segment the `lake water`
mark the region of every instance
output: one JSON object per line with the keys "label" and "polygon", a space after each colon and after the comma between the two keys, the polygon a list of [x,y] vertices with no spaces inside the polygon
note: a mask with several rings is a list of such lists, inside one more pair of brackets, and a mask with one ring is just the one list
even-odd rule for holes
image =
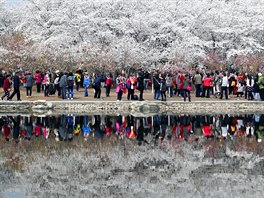
{"label": "lake water", "polygon": [[20,116],[1,116],[0,121],[1,132],[0,137],[0,197],[82,197],[173,197],[177,196],[192,197],[223,197],[231,195],[235,197],[259,197],[263,196],[264,172],[263,144],[264,124],[264,115],[257,114],[191,115],[187,114],[169,115],[158,115],[142,117],[136,117],[132,115],[80,115],[64,114],[66,115]]}

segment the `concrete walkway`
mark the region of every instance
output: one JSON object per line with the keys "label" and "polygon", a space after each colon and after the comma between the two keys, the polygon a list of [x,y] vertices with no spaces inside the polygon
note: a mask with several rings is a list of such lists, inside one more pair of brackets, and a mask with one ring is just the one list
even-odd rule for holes
{"label": "concrete walkway", "polygon": [[[84,91],[82,87],[79,91],[74,90],[74,97],[73,101],[101,101],[99,100],[108,101],[116,101],[117,99],[117,94],[115,93],[115,89],[111,89],[110,97],[106,97],[104,88],[102,88],[102,92],[101,97],[100,99],[96,99],[92,96],[94,96],[94,91],[91,87],[88,91],[89,95],[88,97],[84,97]],[[21,88],[21,99],[24,101],[46,100],[47,101],[62,101],[62,99],[57,97],[57,93],[48,97],[44,97],[44,93],[37,93],[35,87],[33,87],[33,91],[32,96],[31,98],[27,98],[26,95],[26,89],[22,87]],[[209,98],[203,98],[199,97],[199,98],[195,97],[194,92],[193,90],[191,93],[191,101],[215,101],[213,102],[220,101],[225,101],[225,99],[221,100],[218,98],[213,97],[213,96]],[[145,91],[144,92],[144,99],[148,101],[158,101],[153,99],[153,94],[151,90],[150,89]],[[183,101],[183,98],[178,96],[175,96],[171,97],[167,97],[167,101]],[[247,101],[244,97],[240,98],[240,99],[235,96],[230,96],[228,100],[229,101]],[[127,94],[123,94],[122,102],[123,101],[127,101]],[[138,95],[139,95],[138,89],[134,92]],[[1,90],[0,93],[1,97],[3,94],[3,90]],[[16,96],[14,96],[13,101],[17,100]],[[5,97],[4,102],[6,99]]]}

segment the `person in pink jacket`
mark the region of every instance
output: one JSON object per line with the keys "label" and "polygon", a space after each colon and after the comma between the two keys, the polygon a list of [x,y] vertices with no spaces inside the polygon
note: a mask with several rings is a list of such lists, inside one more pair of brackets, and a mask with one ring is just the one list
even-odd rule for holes
{"label": "person in pink jacket", "polygon": [[37,93],[40,93],[41,92],[41,88],[42,78],[40,71],[36,71],[36,74],[34,76],[35,82],[36,80],[37,89]]}

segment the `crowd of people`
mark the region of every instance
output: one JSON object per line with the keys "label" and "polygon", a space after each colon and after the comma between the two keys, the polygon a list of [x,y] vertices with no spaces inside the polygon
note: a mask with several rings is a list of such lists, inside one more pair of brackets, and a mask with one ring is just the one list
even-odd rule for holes
{"label": "crowd of people", "polygon": [[[105,89],[105,97],[110,97],[111,89],[116,95],[117,101],[122,101],[125,93],[127,100],[135,100],[144,101],[144,91],[151,86],[153,90],[153,98],[156,100],[166,101],[168,97],[175,97],[179,96],[186,100],[191,101],[191,92],[193,92],[195,97],[204,97],[208,98],[213,97],[223,99],[228,99],[234,97],[240,99],[243,97],[248,100],[264,100],[264,77],[262,72],[248,73],[241,73],[234,71],[205,71],[197,68],[194,70],[179,72],[163,72],[159,71],[151,72],[141,70],[127,74],[123,71],[113,76],[111,73],[90,73],[86,71],[79,70],[74,72],[61,72],[58,70],[54,72],[50,71],[43,72],[37,71],[33,74],[32,72],[17,72],[12,76],[8,74],[0,77],[0,86],[3,86],[4,93],[1,99],[7,98],[7,100],[11,100],[17,94],[17,100],[21,100],[20,88],[25,86],[26,97],[32,97],[32,87],[36,86],[36,93],[43,92],[43,97],[48,97],[55,94],[60,98],[65,99],[74,99],[75,92],[83,88],[84,92],[84,97],[92,96],[95,98],[101,98],[102,87]],[[94,89],[94,93],[88,93],[89,87]]]}
{"label": "crowd of people", "polygon": [[87,141],[94,138],[100,139],[105,137],[114,136],[118,139],[128,138],[136,140],[140,144],[158,143],[158,141],[179,139],[187,141],[194,135],[196,138],[203,137],[207,139],[212,139],[216,138],[220,140],[244,136],[261,142],[264,136],[264,115],[255,114],[243,115],[191,115],[187,114],[171,115],[156,115],[149,117],[135,117],[132,115],[119,115],[115,116],[101,115],[75,115],[70,114],[66,115],[60,115],[36,117],[37,116],[0,116],[0,137],[8,141],[11,139],[17,143],[23,141],[29,141],[33,138],[40,137],[44,139],[54,138],[57,141],[70,141],[75,138],[80,137]]}

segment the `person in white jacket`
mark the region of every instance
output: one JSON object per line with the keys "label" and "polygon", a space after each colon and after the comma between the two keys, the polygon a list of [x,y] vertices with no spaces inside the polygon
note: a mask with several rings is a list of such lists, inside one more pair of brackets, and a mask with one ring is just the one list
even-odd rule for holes
{"label": "person in white jacket", "polygon": [[223,92],[225,92],[225,98],[228,99],[228,95],[227,90],[229,86],[228,79],[227,75],[226,74],[225,72],[223,75],[221,87],[221,92],[220,99],[223,99]]}

